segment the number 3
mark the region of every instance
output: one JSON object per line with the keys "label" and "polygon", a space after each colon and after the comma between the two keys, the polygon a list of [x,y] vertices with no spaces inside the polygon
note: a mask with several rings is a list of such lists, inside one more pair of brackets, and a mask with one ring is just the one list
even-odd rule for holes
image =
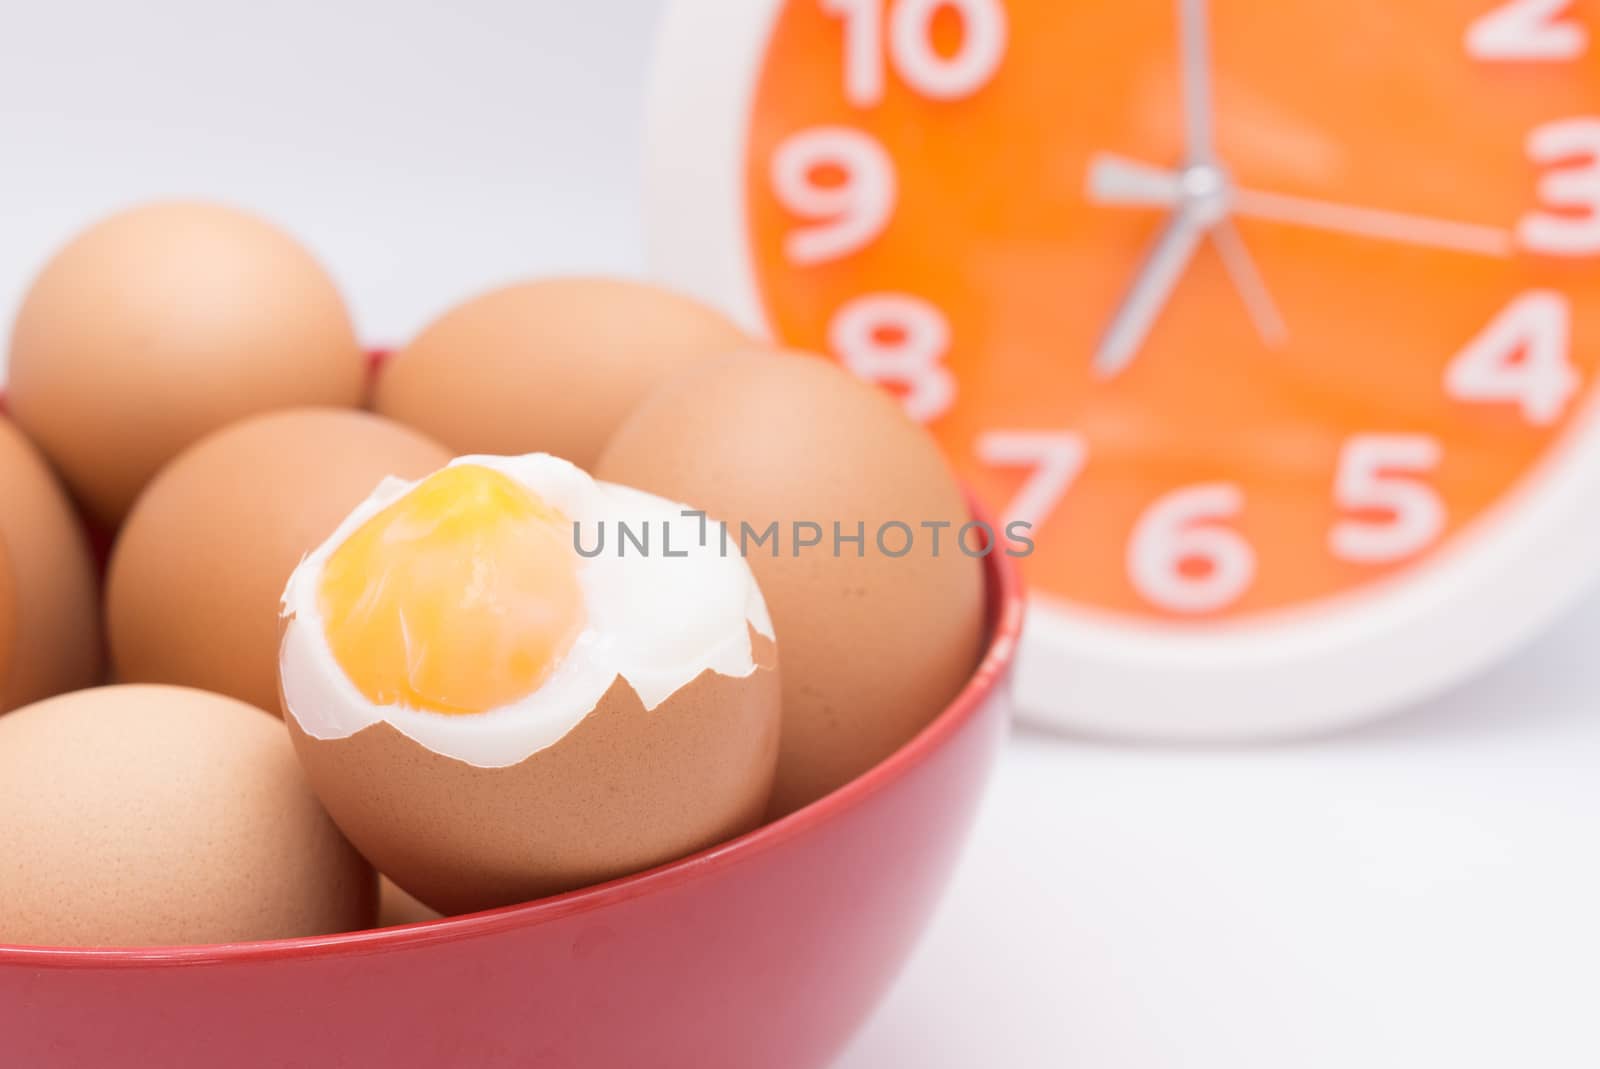
{"label": "number 3", "polygon": [[1600,254],[1600,117],[1578,117],[1549,123],[1534,129],[1528,140],[1527,153],[1535,163],[1554,168],[1540,180],[1539,191],[1545,206],[1568,214],[1537,210],[1524,217],[1518,228],[1519,238],[1528,249],[1550,255],[1574,257]]}

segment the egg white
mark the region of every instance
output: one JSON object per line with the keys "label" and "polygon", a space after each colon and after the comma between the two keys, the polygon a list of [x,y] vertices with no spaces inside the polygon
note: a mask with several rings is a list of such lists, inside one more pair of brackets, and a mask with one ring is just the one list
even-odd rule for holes
{"label": "egg white", "polygon": [[[588,615],[585,626],[561,662],[534,694],[484,713],[454,716],[397,705],[374,706],[347,677],[327,645],[317,591],[326,560],[363,524],[418,484],[387,478],[290,576],[281,604],[286,626],[279,656],[285,709],[310,737],[342,739],[382,721],[437,753],[481,767],[508,767],[559,741],[589,713],[619,676],[627,682],[650,711],[704,671],[744,678],[756,670],[749,629],[772,640],[773,630],[765,603],[746,561],[734,550],[724,554],[721,524],[685,513],[688,507],[623,486],[599,482],[568,462],[542,453],[519,457],[466,456],[451,462],[483,466],[512,478],[579,525],[580,545],[592,552],[604,525],[604,552],[589,559],[573,553]],[[641,555],[631,543],[619,555],[619,524],[649,532],[649,552]],[[667,531],[672,556],[664,555],[663,533]]]}

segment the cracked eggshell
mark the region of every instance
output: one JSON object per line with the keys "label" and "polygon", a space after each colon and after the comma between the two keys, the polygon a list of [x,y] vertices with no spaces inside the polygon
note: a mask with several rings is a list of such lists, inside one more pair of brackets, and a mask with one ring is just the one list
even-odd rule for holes
{"label": "cracked eggshell", "polygon": [[9,420],[0,417],[0,713],[64,691],[90,687],[102,679],[103,661],[94,567],[84,534],[68,499],[40,453]]}
{"label": "cracked eggshell", "polygon": [[760,824],[772,790],[778,750],[780,687],[775,643],[750,628],[756,668],[741,678],[706,670],[650,710],[620,675],[588,714],[555,743],[508,767],[483,768],[437,753],[382,721],[344,738],[314,739],[287,710],[285,720],[312,785],[343,832],[381,871],[428,906],[451,915],[528,901],[639,871],[736,837]]}
{"label": "cracked eggshell", "polygon": [[278,709],[278,603],[287,576],[384,476],[419,477],[449,463],[448,452],[416,431],[371,414],[342,409],[300,407],[243,420],[201,440],[168,465],[142,495],[119,536],[107,575],[106,620],[113,663],[121,681],[192,685],[246,701],[275,714]]}

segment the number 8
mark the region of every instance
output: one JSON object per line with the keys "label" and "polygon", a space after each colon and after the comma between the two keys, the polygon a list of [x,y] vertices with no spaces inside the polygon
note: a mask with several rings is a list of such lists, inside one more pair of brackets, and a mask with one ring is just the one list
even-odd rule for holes
{"label": "number 8", "polygon": [[944,414],[954,402],[956,390],[952,374],[941,364],[950,343],[950,329],[942,313],[928,301],[902,294],[879,294],[859,298],[841,307],[830,325],[830,344],[846,367],[865,380],[879,384],[904,387],[903,406],[910,417],[924,424]]}

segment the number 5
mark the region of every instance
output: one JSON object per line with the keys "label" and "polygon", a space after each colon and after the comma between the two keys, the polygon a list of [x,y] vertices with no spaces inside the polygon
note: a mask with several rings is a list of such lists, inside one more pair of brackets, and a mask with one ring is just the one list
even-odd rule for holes
{"label": "number 5", "polygon": [[1434,470],[1443,454],[1437,439],[1418,434],[1363,434],[1350,438],[1343,447],[1334,489],[1336,503],[1345,510],[1388,512],[1388,520],[1342,520],[1331,529],[1329,541],[1333,555],[1348,562],[1370,564],[1385,563],[1411,556],[1429,546],[1445,527],[1445,508],[1434,488],[1407,476]]}

